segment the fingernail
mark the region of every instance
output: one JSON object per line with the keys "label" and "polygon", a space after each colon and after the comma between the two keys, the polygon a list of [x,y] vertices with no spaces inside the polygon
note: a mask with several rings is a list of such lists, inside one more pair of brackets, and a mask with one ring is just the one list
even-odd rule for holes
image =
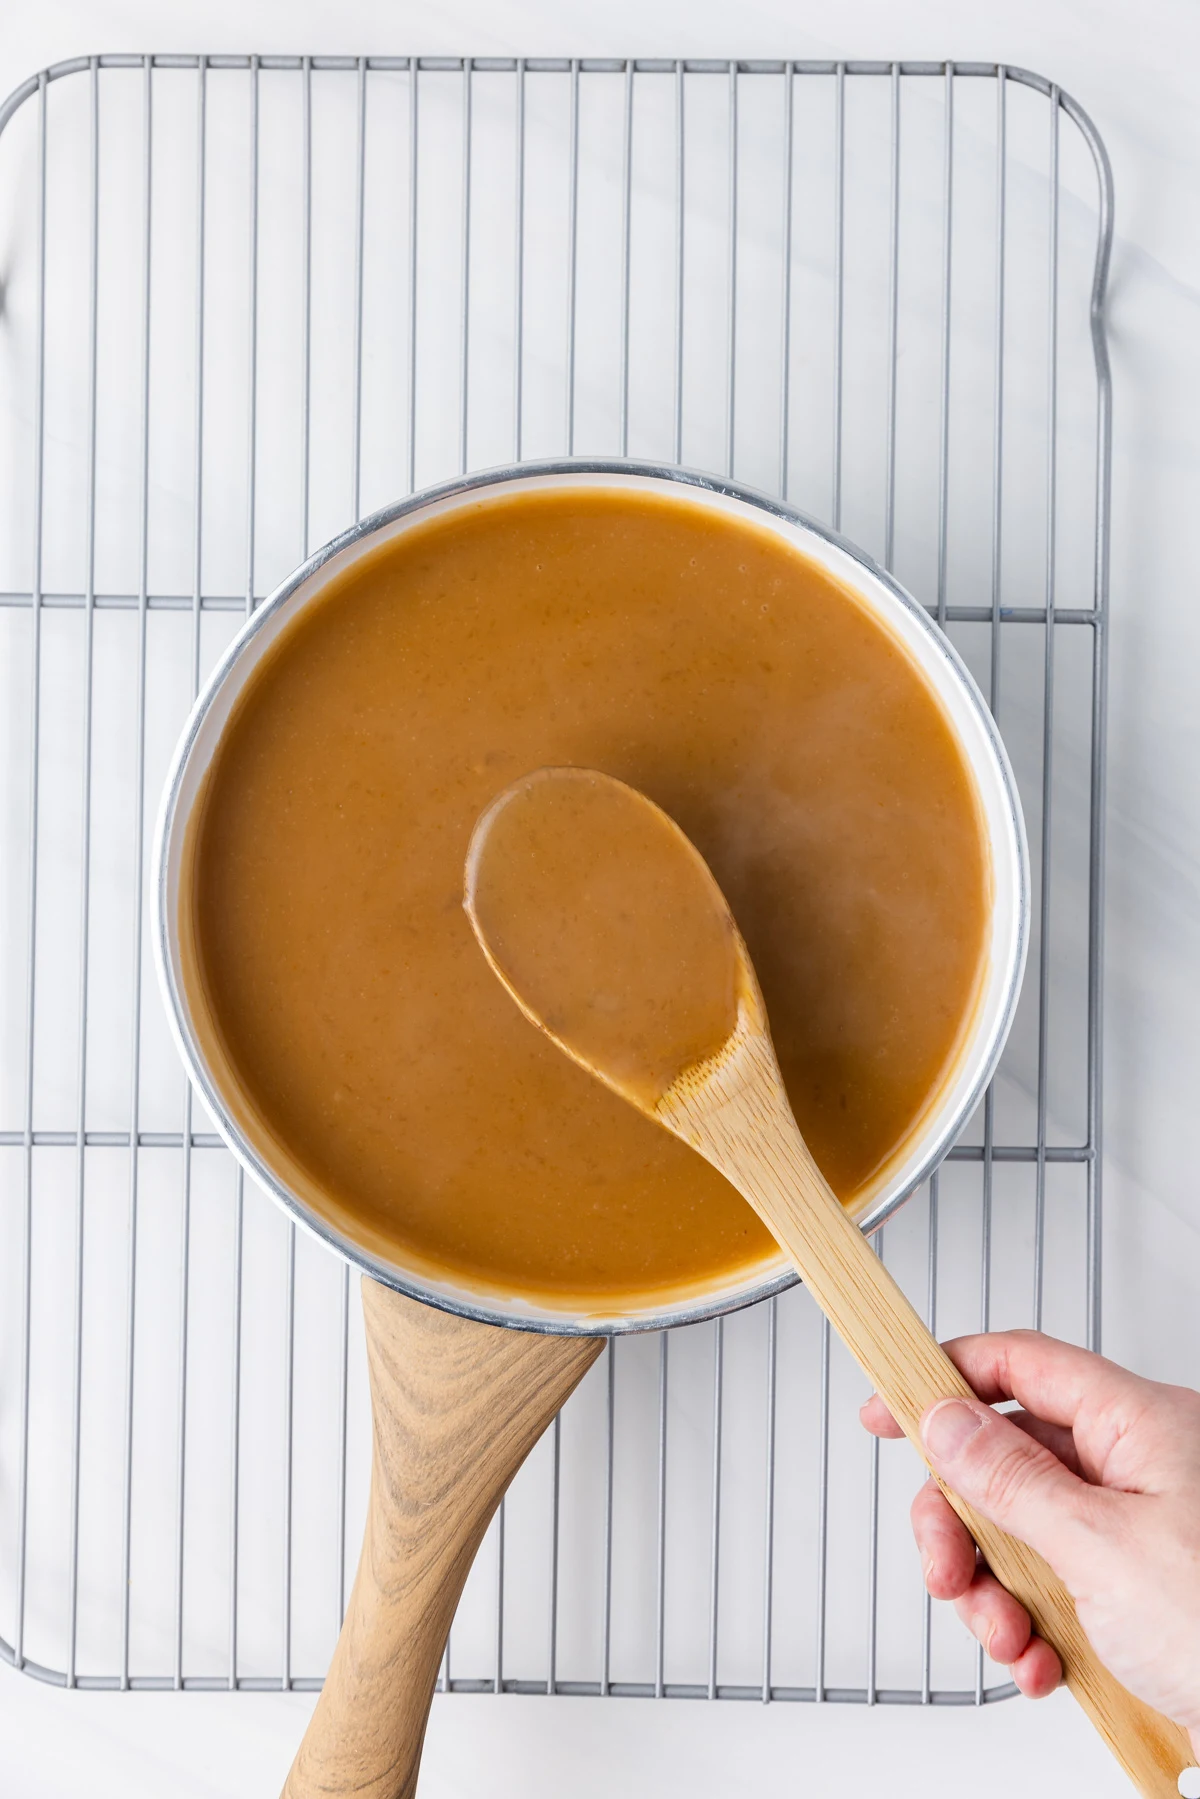
{"label": "fingernail", "polygon": [[962,1400],[948,1399],[937,1404],[923,1421],[921,1428],[922,1441],[932,1457],[941,1462],[951,1462],[961,1453],[969,1440],[982,1425],[982,1417]]}

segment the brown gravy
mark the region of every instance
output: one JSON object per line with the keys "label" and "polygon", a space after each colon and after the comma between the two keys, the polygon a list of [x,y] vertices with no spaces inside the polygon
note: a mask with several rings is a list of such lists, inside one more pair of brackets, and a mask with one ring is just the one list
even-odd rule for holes
{"label": "brown gravy", "polygon": [[320,1213],[376,1255],[432,1276],[581,1313],[675,1297],[735,1281],[777,1255],[763,1225],[714,1170],[563,1056],[513,1004],[485,963],[462,907],[463,858],[478,814],[515,777],[546,764],[597,767],[644,791],[676,819],[710,865],[737,918],[761,982],[783,1073],[800,1128],[838,1195],[850,1205],[903,1149],[960,1048],[983,973],[990,873],[973,780],[937,701],[904,650],[849,591],[768,529],[718,517],[687,498],[598,489],[489,498],[404,533],[346,569],[281,637],[244,692],[219,746],[191,832],[180,917],[199,1027],[235,1111],[273,1163]]}
{"label": "brown gravy", "polygon": [[739,958],[734,923],[710,872],[693,847],[663,812],[625,784],[591,770],[547,768],[517,781],[484,813],[472,837],[467,861],[466,902],[477,935],[500,977],[523,1010],[578,1061],[645,1108],[652,1108],[684,1070],[715,1055],[737,1027]]}

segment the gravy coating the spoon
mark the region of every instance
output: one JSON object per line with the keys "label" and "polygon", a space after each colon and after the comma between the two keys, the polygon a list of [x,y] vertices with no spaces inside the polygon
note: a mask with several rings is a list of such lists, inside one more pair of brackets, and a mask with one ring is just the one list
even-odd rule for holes
{"label": "gravy coating the spoon", "polygon": [[472,836],[466,864],[465,906],[489,963],[525,1013],[575,1059],[648,1111],[686,1068],[715,1055],[736,1027],[740,960],[738,936],[727,903],[702,857],[671,818],[634,788],[599,771],[548,767],[523,777],[503,791],[482,814]]}

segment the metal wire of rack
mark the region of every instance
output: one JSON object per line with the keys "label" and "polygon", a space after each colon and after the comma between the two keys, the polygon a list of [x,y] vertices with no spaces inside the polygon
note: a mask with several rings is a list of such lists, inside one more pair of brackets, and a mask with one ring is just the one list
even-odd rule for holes
{"label": "metal wire of rack", "polygon": [[[1031,972],[1001,1074],[946,1165],[875,1241],[939,1332],[1029,1322],[1099,1341],[1101,950],[1110,409],[1103,306],[1113,219],[1104,146],[1077,104],[1041,76],[990,64],[115,56],[77,59],[31,77],[0,109],[0,493],[0,1506],[0,1654],[18,1669],[68,1687],[315,1688],[341,1619],[365,1492],[369,1433],[360,1331],[347,1269],[248,1189],[179,1071],[147,970],[142,895],[149,823],[167,754],[205,669],[245,614],[308,549],[400,490],[515,455],[631,452],[720,468],[780,493],[858,539],[924,599],[975,670],[1005,731],[1027,811],[1036,878]],[[861,1379],[799,1289],[736,1317],[612,1346],[530,1458],[488,1534],[455,1622],[440,1684],[447,1689],[976,1704],[1013,1691],[928,1605],[907,1540],[905,1505],[919,1470],[857,1432]]]}

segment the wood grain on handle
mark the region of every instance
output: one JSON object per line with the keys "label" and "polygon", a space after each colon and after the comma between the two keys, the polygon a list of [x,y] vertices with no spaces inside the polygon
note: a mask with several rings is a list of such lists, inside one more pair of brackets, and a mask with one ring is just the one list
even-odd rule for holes
{"label": "wood grain on handle", "polygon": [[[794,1263],[812,1294],[920,1453],[919,1420],[930,1405],[946,1397],[976,1397],[822,1177],[792,1117],[765,1025],[748,1019],[716,1061],[685,1072],[659,1103],[655,1116],[712,1162],[751,1203]],[[1145,1799],[1178,1799],[1178,1774],[1195,1762],[1187,1732],[1130,1694],[1100,1662],[1084,1634],[1069,1592],[1041,1557],[982,1517],[943,1484],[947,1497],[974,1537],[994,1575],[1027,1609],[1038,1632],[1057,1649],[1067,1684]]]}
{"label": "wood grain on handle", "polygon": [[409,1799],[415,1788],[429,1708],[449,1627],[471,1563],[498,1502],[530,1449],[605,1345],[603,1338],[557,1336],[498,1328],[434,1310],[364,1278],[362,1286],[374,1421],[374,1447],[368,1516],[358,1573],[325,1685],[285,1784],[284,1799],[323,1799],[352,1794],[361,1799]]}

